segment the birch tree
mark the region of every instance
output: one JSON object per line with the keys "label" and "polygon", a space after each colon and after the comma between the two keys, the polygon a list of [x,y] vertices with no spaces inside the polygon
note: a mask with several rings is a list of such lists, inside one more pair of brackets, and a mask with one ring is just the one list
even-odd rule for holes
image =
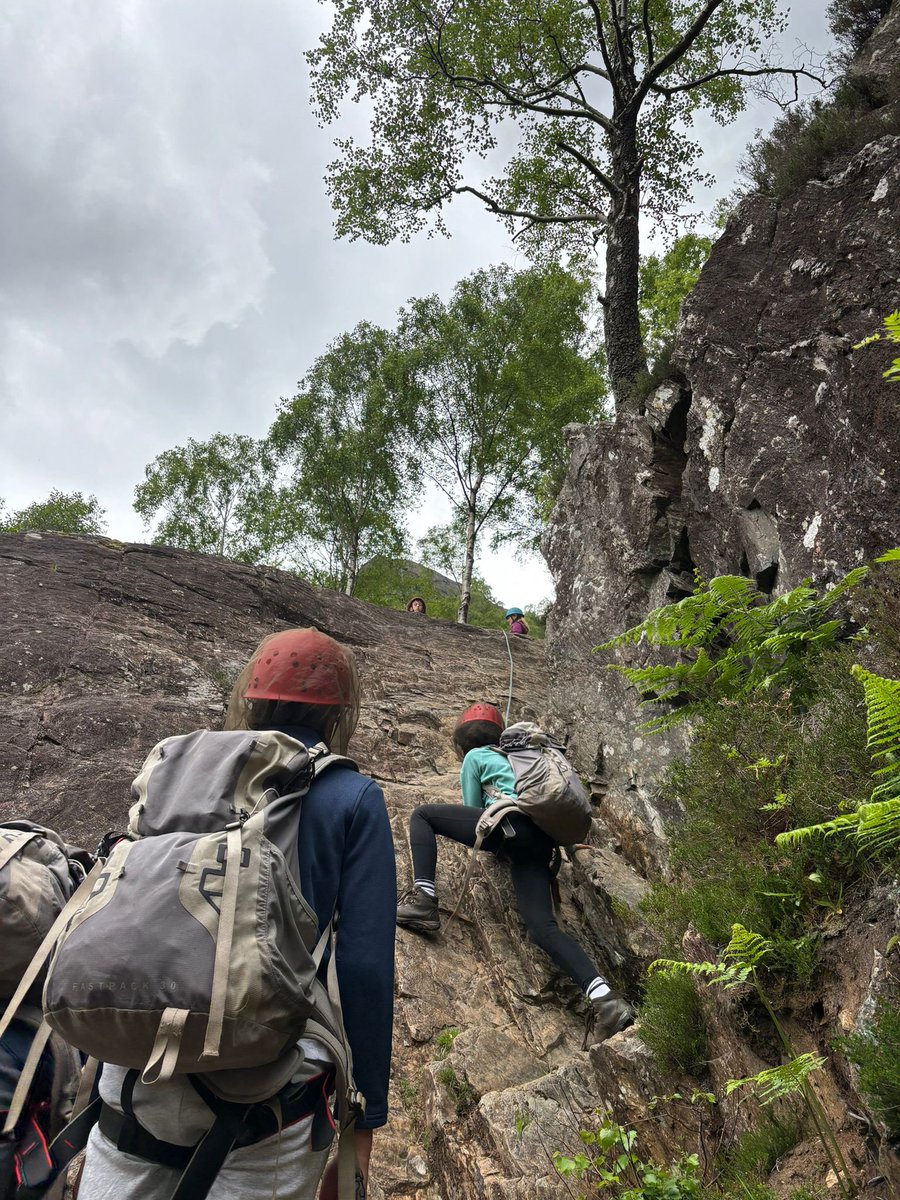
{"label": "birch tree", "polygon": [[462,544],[461,588],[457,620],[467,621],[473,571],[480,537],[488,530],[501,537],[539,487],[549,461],[558,456],[565,424],[594,419],[602,406],[604,384],[592,351],[592,338],[586,322],[588,283],[556,267],[518,272],[504,266],[476,272],[458,284],[447,304],[436,295],[414,300],[400,313],[398,336],[403,355],[403,377],[417,403],[421,430],[419,440],[421,469],[451,503],[451,528]]}
{"label": "birch tree", "polygon": [[398,555],[405,544],[404,525],[415,473],[412,454],[414,419],[412,399],[397,369],[397,355],[390,333],[365,321],[335,340],[310,368],[292,399],[281,401],[280,410],[270,432],[269,443],[289,473],[278,494],[281,527],[293,525],[290,554],[299,571],[315,582],[353,594],[360,566],[375,554]]}
{"label": "birch tree", "polygon": [[563,254],[593,259],[599,243],[605,248],[604,333],[611,382],[617,408],[638,407],[647,372],[638,308],[640,249],[639,218],[671,225],[703,176],[694,122],[702,111],[724,126],[743,110],[749,90],[763,91],[785,102],[795,97],[802,77],[822,82],[804,63],[783,64],[776,43],[785,30],[785,9],[775,0],[406,0],[329,0],[333,23],[310,53],[314,108],[323,125],[338,121],[344,102],[364,103],[372,112],[369,141],[338,137],[339,155],[325,175],[339,235],[386,243],[426,228],[446,232],[445,209],[458,196],[467,196],[498,217],[519,245],[539,260],[560,261]]}

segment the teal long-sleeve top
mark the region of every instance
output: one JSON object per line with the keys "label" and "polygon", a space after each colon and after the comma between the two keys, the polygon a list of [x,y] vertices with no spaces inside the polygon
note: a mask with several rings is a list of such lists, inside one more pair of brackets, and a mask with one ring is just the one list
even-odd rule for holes
{"label": "teal long-sleeve top", "polygon": [[489,806],[497,798],[485,794],[484,787],[490,787],[515,799],[515,787],[514,774],[507,758],[492,747],[477,747],[466,754],[460,770],[460,782],[463,800],[466,806],[480,808]]}

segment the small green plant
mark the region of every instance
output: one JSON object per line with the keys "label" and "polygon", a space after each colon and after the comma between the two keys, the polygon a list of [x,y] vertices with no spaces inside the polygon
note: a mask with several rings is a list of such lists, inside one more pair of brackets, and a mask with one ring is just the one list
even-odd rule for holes
{"label": "small green plant", "polygon": [[849,1036],[835,1040],[835,1044],[858,1069],[858,1089],[866,1098],[872,1110],[883,1122],[891,1137],[900,1138],[900,1009],[885,1003],[878,1007],[873,1021]]}
{"label": "small green plant", "polygon": [[[854,351],[874,343],[885,340],[895,344],[900,343],[900,310],[896,310],[884,319],[883,326],[883,331],[876,332],[853,346]],[[900,382],[900,357],[896,357],[883,373],[883,378],[891,382]]]}
{"label": "small green plant", "polygon": [[664,1072],[676,1071],[696,1076],[703,1068],[707,1055],[707,1044],[705,1024],[697,990],[693,980],[687,977],[654,972],[647,977],[643,1002],[639,1010],[640,1019],[639,1036],[650,1051],[659,1069]]}
{"label": "small green plant", "polygon": [[474,1106],[478,1098],[473,1086],[465,1079],[460,1077],[451,1065],[448,1064],[441,1068],[437,1075],[438,1081],[446,1088],[454,1103],[457,1116],[463,1116]]}
{"label": "small green plant", "polygon": [[766,1109],[759,1124],[740,1135],[716,1157],[716,1183],[726,1194],[746,1197],[746,1188],[761,1189],[765,1187],[764,1181],[775,1167],[779,1159],[798,1143],[802,1136],[802,1123],[791,1115],[776,1117]]}
{"label": "small green plant", "polygon": [[607,1116],[603,1116],[599,1128],[592,1130],[580,1130],[579,1135],[584,1147],[583,1152],[570,1156],[557,1151],[553,1155],[554,1166],[561,1176],[589,1183],[595,1192],[604,1192],[617,1200],[692,1200],[701,1196],[701,1186],[699,1160],[696,1154],[683,1155],[674,1165],[667,1167],[643,1160],[637,1150],[637,1131],[622,1126]]}
{"label": "small green plant", "polygon": [[656,960],[649,969],[677,975],[689,975],[730,990],[747,984],[752,987],[771,1021],[788,1059],[786,1063],[745,1079],[728,1081],[726,1093],[748,1083],[759,1086],[764,1104],[796,1092],[801,1096],[844,1195],[852,1196],[854,1188],[847,1165],[828,1118],[809,1081],[809,1075],[825,1062],[813,1055],[797,1055],[760,981],[759,968],[773,949],[770,941],[736,923],[732,929],[732,937],[716,962],[689,963],[675,960]]}
{"label": "small green plant", "polygon": [[437,1058],[439,1061],[445,1059],[449,1053],[455,1040],[459,1035],[461,1031],[458,1027],[448,1026],[441,1030],[437,1035],[435,1039],[435,1044],[437,1048]]}
{"label": "small green plant", "polygon": [[863,565],[850,573],[822,597],[806,584],[772,600],[759,590],[752,580],[739,576],[719,576],[706,583],[699,579],[694,594],[652,611],[641,623],[595,648],[604,651],[645,641],[681,651],[681,662],[636,668],[610,663],[638,689],[645,705],[678,705],[671,710],[651,718],[643,727],[652,732],[664,730],[700,711],[704,703],[739,700],[757,691],[789,694],[794,708],[806,706],[816,691],[815,658],[841,638],[842,621],[832,614],[837,602],[866,577],[869,568]]}
{"label": "small green plant", "polygon": [[401,1076],[394,1081],[397,1092],[404,1109],[409,1117],[416,1137],[420,1137],[424,1129],[424,1114],[420,1089],[408,1078]]}
{"label": "small green plant", "polygon": [[522,1109],[517,1109],[515,1115],[515,1127],[517,1139],[521,1139],[525,1131],[532,1122],[533,1117],[530,1111],[526,1108]]}

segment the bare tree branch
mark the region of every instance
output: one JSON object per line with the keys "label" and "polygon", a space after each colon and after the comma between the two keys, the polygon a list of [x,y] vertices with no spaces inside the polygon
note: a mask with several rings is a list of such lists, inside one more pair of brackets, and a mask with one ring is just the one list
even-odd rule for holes
{"label": "bare tree branch", "polygon": [[694,80],[669,87],[661,84],[651,84],[651,90],[668,97],[677,93],[689,91],[701,86],[717,78],[734,76],[749,77],[788,75],[793,77],[795,94],[795,99],[799,98],[798,83],[799,77],[805,77],[823,86],[827,86],[827,81],[804,67],[773,67],[741,68],[737,67],[718,69]]}
{"label": "bare tree branch", "polygon": [[677,42],[651,66],[645,74],[630,102],[636,112],[651,86],[671,66],[681,58],[699,37],[708,22],[725,0],[707,0],[691,25]]}
{"label": "bare tree branch", "polygon": [[650,0],[643,0],[642,11],[642,21],[647,44],[648,64],[652,64],[655,57],[655,53],[653,41],[652,30],[649,14],[649,6]]}
{"label": "bare tree branch", "polygon": [[561,140],[557,140],[556,144],[559,148],[572,156],[614,197],[621,195],[621,190],[607,174],[575,146]]}
{"label": "bare tree branch", "polygon": [[564,215],[544,215],[506,207],[500,204],[488,194],[470,185],[454,185],[448,190],[455,194],[469,193],[480,199],[494,214],[523,219],[535,225],[554,224],[574,224],[581,223],[606,224],[606,217],[596,213],[583,213]]}
{"label": "bare tree branch", "polygon": [[597,0],[588,0],[588,5],[594,16],[598,41],[606,72],[606,77],[611,84],[616,104],[621,102],[621,91],[616,73],[614,70],[606,39],[602,13]]}

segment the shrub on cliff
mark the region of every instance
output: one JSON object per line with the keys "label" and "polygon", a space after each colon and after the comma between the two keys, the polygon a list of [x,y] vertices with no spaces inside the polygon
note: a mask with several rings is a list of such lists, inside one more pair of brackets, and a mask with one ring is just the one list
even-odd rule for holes
{"label": "shrub on cliff", "polygon": [[0,501],[0,532],[12,533],[28,531],[42,531],[81,535],[102,535],[106,530],[105,512],[95,495],[84,496],[81,492],[64,493],[54,488],[45,500],[34,502],[22,509],[7,515],[2,501]]}

